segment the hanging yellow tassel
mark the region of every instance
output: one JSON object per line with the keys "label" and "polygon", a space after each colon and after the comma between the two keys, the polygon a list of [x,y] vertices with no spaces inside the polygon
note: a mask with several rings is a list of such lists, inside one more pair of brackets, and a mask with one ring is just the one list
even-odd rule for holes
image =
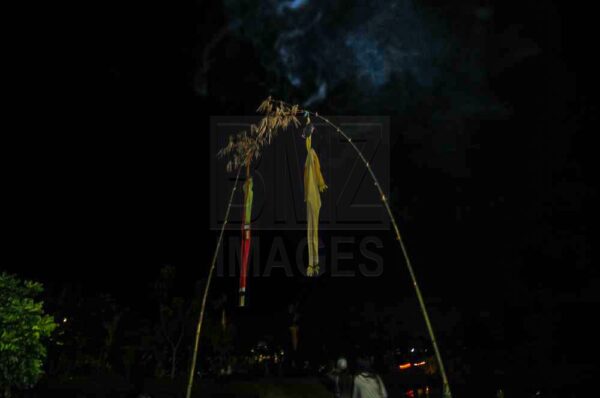
{"label": "hanging yellow tassel", "polygon": [[307,271],[307,276],[315,276],[319,274],[318,235],[318,226],[321,203],[320,193],[327,189],[325,182],[320,169],[320,163],[317,154],[311,146],[311,136],[307,136],[306,140],[307,156],[304,171],[304,179],[305,201],[307,205],[307,239],[309,263]]}

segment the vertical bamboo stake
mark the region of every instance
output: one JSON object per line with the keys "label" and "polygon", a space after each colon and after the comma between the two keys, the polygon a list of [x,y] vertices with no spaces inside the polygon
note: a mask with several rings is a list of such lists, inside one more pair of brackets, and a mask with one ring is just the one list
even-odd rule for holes
{"label": "vertical bamboo stake", "polygon": [[300,110],[300,112],[305,112],[314,116],[334,128],[336,132],[349,142],[357,154],[366,167],[380,195],[381,199],[385,206],[388,215],[393,225],[396,238],[401,248],[418,300],[434,350],[442,378],[443,386],[443,393],[444,397],[451,398],[451,392],[442,359],[428,314],[409,256],[401,235],[395,218],[390,208],[389,204],[380,184],[369,163],[362,153],[349,136],[345,133],[341,129],[326,118],[316,113],[304,110]]}
{"label": "vertical bamboo stake", "polygon": [[243,166],[238,167],[238,168],[234,184],[230,196],[228,205],[226,211],[225,218],[220,233],[213,257],[203,295],[200,312],[195,337],[194,347],[187,387],[186,398],[191,398],[193,384],[199,343],[203,322],[208,293],[210,286],[216,263],[223,237],[225,228],[227,224],[231,207],[242,167]]}

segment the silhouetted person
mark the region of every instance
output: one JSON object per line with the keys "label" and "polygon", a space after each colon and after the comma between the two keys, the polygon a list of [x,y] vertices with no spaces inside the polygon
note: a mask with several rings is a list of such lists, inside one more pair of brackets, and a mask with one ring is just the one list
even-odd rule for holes
{"label": "silhouetted person", "polygon": [[371,362],[365,358],[359,358],[357,362],[357,373],[354,379],[353,398],[387,398],[387,392],[383,383],[379,375],[376,374],[372,369]]}
{"label": "silhouetted person", "polygon": [[333,388],[335,398],[353,398],[353,392],[354,376],[349,372],[346,358],[342,357],[338,359],[335,369],[328,375],[333,383]]}

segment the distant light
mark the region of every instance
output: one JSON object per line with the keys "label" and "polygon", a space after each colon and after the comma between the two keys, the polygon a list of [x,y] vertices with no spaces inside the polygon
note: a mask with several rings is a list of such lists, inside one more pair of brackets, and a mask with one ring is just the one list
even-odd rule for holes
{"label": "distant light", "polygon": [[63,323],[67,323],[68,320],[65,316],[62,321]]}
{"label": "distant light", "polygon": [[413,365],[410,363],[403,363],[405,364],[400,364],[399,367],[400,370],[404,370],[409,368]]}
{"label": "distant light", "polygon": [[410,352],[414,352],[415,350],[415,348],[411,348]]}
{"label": "distant light", "polygon": [[426,364],[426,362],[424,361],[421,362],[415,363],[414,362],[414,366],[422,366]]}

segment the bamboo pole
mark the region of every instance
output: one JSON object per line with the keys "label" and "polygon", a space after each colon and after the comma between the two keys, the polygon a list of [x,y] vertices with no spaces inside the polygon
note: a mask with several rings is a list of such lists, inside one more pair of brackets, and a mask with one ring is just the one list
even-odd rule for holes
{"label": "bamboo pole", "polygon": [[[428,314],[409,256],[398,227],[397,223],[381,186],[369,163],[363,154],[348,135],[341,129],[326,118],[317,113],[302,109],[298,109],[298,113],[303,113],[314,116],[334,128],[336,132],[349,142],[367,169],[379,193],[388,215],[393,225],[396,238],[401,248],[418,300],[434,350],[442,378],[443,386],[443,397],[451,398],[451,392],[442,359]],[[191,398],[191,394],[192,388],[200,336],[204,315],[207,297],[218,254],[229,215],[231,206],[243,163],[238,169],[228,205],[224,221],[213,257],[208,277],[207,284],[204,291],[200,314],[196,332],[193,356],[187,388],[186,398]],[[285,106],[291,107],[291,105],[281,101],[273,101]],[[245,166],[249,167],[249,161]]]}
{"label": "bamboo pole", "polygon": [[191,398],[193,384],[195,371],[200,338],[204,317],[207,298],[218,255],[224,234],[225,228],[227,224],[235,192],[236,191],[242,166],[240,166],[237,171],[235,181],[230,195],[229,202],[227,207],[224,221],[220,231],[220,233],[214,253],[203,295],[199,317],[196,330],[193,354],[188,381],[186,394],[186,398]]}
{"label": "bamboo pole", "polygon": [[[432,343],[442,378],[443,386],[443,396],[450,398],[452,395],[440,352],[424,301],[410,259],[395,218],[392,212],[387,199],[380,184],[369,163],[360,150],[348,135],[336,125],[326,118],[315,112],[299,109],[299,112],[311,115],[321,120],[333,128],[339,134],[350,144],[366,167],[379,193],[388,215],[392,223],[397,241],[398,241],[416,293],[422,314],[424,318],[430,339]],[[282,101],[278,101],[283,105],[290,106],[290,105]]]}

